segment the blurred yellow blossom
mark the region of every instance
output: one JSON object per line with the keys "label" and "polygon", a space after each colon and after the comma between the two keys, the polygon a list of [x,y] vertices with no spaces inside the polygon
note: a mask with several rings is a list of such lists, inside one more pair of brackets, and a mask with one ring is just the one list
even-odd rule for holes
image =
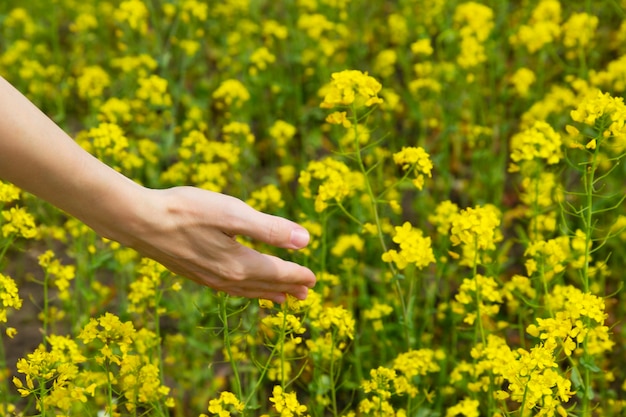
{"label": "blurred yellow blossom", "polygon": [[331,109],[335,107],[339,107],[353,105],[357,108],[363,106],[371,106],[375,104],[382,103],[382,99],[377,96],[383,86],[372,77],[367,74],[357,70],[345,70],[332,74],[332,80],[328,87],[324,90],[324,99],[319,107]]}
{"label": "blurred yellow blossom", "polygon": [[424,149],[420,147],[403,147],[401,151],[393,154],[393,159],[396,164],[401,166],[404,171],[411,171],[415,174],[415,178],[412,183],[420,190],[423,188],[424,182],[424,176],[432,177],[432,173],[431,173],[433,166],[428,153],[426,153]]}
{"label": "blurred yellow blossom", "polygon": [[18,310],[22,307],[22,299],[19,297],[18,288],[14,280],[8,276],[0,273],[0,323],[7,323],[7,313],[9,309]]}

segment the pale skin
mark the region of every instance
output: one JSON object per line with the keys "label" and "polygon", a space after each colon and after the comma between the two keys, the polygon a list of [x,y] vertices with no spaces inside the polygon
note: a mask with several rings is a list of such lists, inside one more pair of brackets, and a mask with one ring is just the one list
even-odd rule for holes
{"label": "pale skin", "polygon": [[236,296],[268,299],[281,303],[290,294],[300,299],[306,298],[308,289],[315,285],[315,274],[308,268],[249,248],[238,243],[234,237],[241,234],[280,248],[300,249],[308,245],[309,235],[304,228],[289,220],[259,212],[234,197],[186,186],[167,189],[149,189],[134,182],[100,161],[84,150],[66,133],[8,82],[0,76],[0,177],[41,198],[82,221],[102,236],[117,241],[162,264],[175,273],[212,288]]}

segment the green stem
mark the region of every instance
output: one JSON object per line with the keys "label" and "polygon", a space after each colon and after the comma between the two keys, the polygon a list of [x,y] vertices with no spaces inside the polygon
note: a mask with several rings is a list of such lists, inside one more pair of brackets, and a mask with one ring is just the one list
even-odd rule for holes
{"label": "green stem", "polygon": [[479,254],[478,247],[478,238],[476,235],[475,239],[474,250],[475,250],[472,271],[473,278],[476,284],[475,296],[476,302],[476,321],[477,325],[475,328],[475,339],[477,340],[479,335],[482,343],[485,344],[486,340],[485,334],[482,322],[481,309],[480,307],[481,303],[481,299],[480,288],[477,278],[478,254]]}
{"label": "green stem", "polygon": [[[377,200],[368,177],[368,172],[362,157],[358,131],[358,119],[354,103],[352,106],[352,117],[353,121],[352,125],[354,130],[355,152],[358,167],[363,175],[367,194],[369,198],[374,220],[377,230],[378,237],[383,253],[388,251],[384,238],[380,216],[377,204]],[[395,279],[395,288],[401,303],[404,321],[405,340],[408,348],[411,348],[411,337],[408,323],[410,319],[409,311],[404,298],[402,289],[399,280]],[[393,277],[397,277],[398,273],[392,263],[388,263],[390,269]]]}
{"label": "green stem", "polygon": [[7,251],[11,246],[15,239],[15,237],[13,234],[6,243],[4,247],[2,249],[0,253],[0,261],[2,261]]}
{"label": "green stem", "polygon": [[43,283],[44,310],[43,313],[43,338],[44,346],[48,347],[47,342],[48,329],[49,321],[49,274],[46,270]]}
{"label": "green stem", "polygon": [[331,347],[330,360],[329,376],[331,387],[331,403],[333,416],[336,417],[338,416],[338,411],[336,394],[335,373],[335,361],[334,357],[335,339],[335,332],[332,331],[330,349]]}
{"label": "green stem", "polygon": [[235,380],[235,391],[239,399],[243,399],[243,395],[240,377],[238,370],[237,363],[233,357],[232,350],[230,335],[230,330],[228,322],[227,304],[228,296],[227,294],[222,294],[220,297],[220,314],[222,319],[224,336],[223,335],[223,339],[226,351],[228,353],[229,361],[231,365],[233,371],[233,375]]}
{"label": "green stem", "polygon": [[[594,177],[597,166],[597,159],[598,149],[593,150],[591,165],[584,167],[585,171],[583,177],[586,196],[586,204],[583,221],[585,229],[585,240],[583,269],[581,275],[584,293],[590,292],[589,285],[589,265],[591,261],[591,247],[593,227],[593,205],[594,185],[595,181]],[[585,390],[582,400],[582,410],[581,415],[586,417],[591,415],[589,394],[591,382],[591,373],[589,367],[585,366],[584,377],[584,386]],[[588,357],[588,349],[587,336],[583,341],[584,357]],[[597,138],[597,147],[601,138]]]}
{"label": "green stem", "polygon": [[105,369],[107,381],[107,399],[108,411],[108,415],[114,415],[113,410],[113,390],[112,383],[110,375],[111,375],[110,368],[110,364],[107,359]]}
{"label": "green stem", "polygon": [[40,410],[41,412],[40,417],[46,417],[46,412],[45,403],[44,399],[47,393],[46,392],[46,382],[44,378],[39,378],[38,380],[39,398]]}
{"label": "green stem", "polygon": [[[165,385],[164,372],[164,368],[162,354],[162,345],[160,323],[160,304],[163,294],[163,290],[158,289],[155,294],[155,307],[154,312],[155,320],[154,318],[155,331],[156,339],[158,342],[156,346],[157,354],[157,358],[159,366],[160,381],[161,385]],[[158,409],[160,415],[164,415],[163,406],[162,402],[158,402]],[[136,406],[135,411],[136,413]]]}
{"label": "green stem", "polygon": [[287,326],[287,319],[286,321],[287,313],[287,303],[283,303],[282,308],[283,315],[283,319],[281,327],[281,333],[279,342],[280,344],[280,359],[281,387],[285,390],[286,388],[286,377],[285,373],[286,369],[285,346]]}
{"label": "green stem", "polygon": [[588,276],[591,253],[591,235],[593,231],[593,227],[592,223],[593,219],[593,210],[594,178],[595,171],[597,167],[597,152],[593,152],[591,164],[583,176],[586,196],[586,201],[585,216],[583,220],[585,228],[585,238],[584,259],[582,275],[583,286],[584,292],[589,292],[589,280]]}

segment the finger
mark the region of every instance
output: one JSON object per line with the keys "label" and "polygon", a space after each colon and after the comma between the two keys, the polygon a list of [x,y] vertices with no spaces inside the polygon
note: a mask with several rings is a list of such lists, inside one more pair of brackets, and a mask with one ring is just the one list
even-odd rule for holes
{"label": "finger", "polygon": [[250,298],[255,298],[268,299],[280,303],[284,302],[287,296],[290,295],[301,300],[305,300],[307,297],[309,289],[304,286],[293,286],[287,287],[283,290],[278,291],[276,285],[272,286],[267,283],[262,283],[259,285],[248,286],[250,285],[233,286],[231,282],[222,287],[216,286],[211,286],[212,288],[230,294],[228,295]]}
{"label": "finger", "polygon": [[275,289],[283,290],[282,286],[303,286],[311,288],[315,285],[316,279],[314,274],[310,269],[293,262],[284,260],[275,256],[260,253],[248,247],[242,245],[238,251],[239,255],[235,259],[240,263],[242,272],[247,280],[259,282],[266,282],[276,286]]}
{"label": "finger", "polygon": [[240,200],[233,199],[232,203],[238,207],[231,207],[226,214],[225,219],[225,227],[229,230],[225,231],[230,234],[244,235],[271,245],[283,248],[292,249],[300,249],[305,247],[309,242],[310,236],[307,230],[296,223],[278,216],[271,215],[260,212],[251,207]]}
{"label": "finger", "polygon": [[194,262],[177,262],[178,273],[210,287],[235,295],[240,295],[248,297],[258,297],[259,292],[268,293],[288,293],[300,298],[306,298],[307,288],[312,288],[316,281],[315,275],[310,269],[293,262],[283,260],[275,256],[261,253],[225,237],[233,245],[228,251],[228,256],[220,259],[216,268],[215,260],[199,257]]}

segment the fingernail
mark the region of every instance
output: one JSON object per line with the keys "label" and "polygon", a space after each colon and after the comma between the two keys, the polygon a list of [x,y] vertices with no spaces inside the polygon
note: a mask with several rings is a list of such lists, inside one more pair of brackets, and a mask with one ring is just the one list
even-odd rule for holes
{"label": "fingernail", "polygon": [[298,228],[291,231],[290,242],[294,247],[298,248],[302,248],[306,246],[309,242],[310,236],[307,230],[303,228]]}

